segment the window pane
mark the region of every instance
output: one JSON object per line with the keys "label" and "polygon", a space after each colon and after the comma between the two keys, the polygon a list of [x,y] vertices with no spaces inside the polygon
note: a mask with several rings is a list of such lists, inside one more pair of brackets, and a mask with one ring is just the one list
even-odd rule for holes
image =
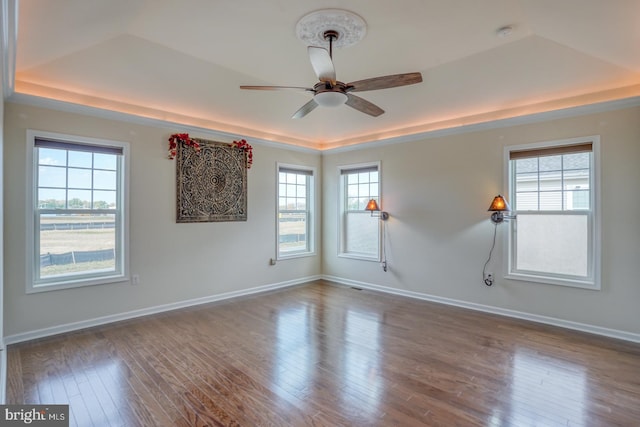
{"label": "window pane", "polygon": [[539,200],[540,204],[538,209],[542,211],[547,210],[562,210],[562,191],[557,191],[555,192],[543,192],[539,193]]}
{"label": "window pane", "polygon": [[516,202],[514,207],[516,211],[538,210],[538,193],[537,192],[533,193],[516,193]]}
{"label": "window pane", "polygon": [[574,169],[570,170],[564,170],[563,177],[565,181],[565,185],[580,185],[584,188],[587,188],[589,185],[589,169]]}
{"label": "window pane", "polygon": [[357,184],[358,182],[358,174],[348,174],[347,177],[347,183],[350,184]]}
{"label": "window pane", "polygon": [[369,212],[349,212],[345,214],[345,233],[346,243],[345,248],[346,252],[366,255],[374,257],[378,255],[378,244],[379,238],[378,234],[379,226],[379,219],[375,217],[371,217]]}
{"label": "window pane", "polygon": [[279,200],[279,210],[285,210],[287,209],[286,202],[286,197],[280,197]]}
{"label": "window pane", "polygon": [[584,153],[568,154],[563,156],[564,169],[588,169],[590,166],[590,153]]}
{"label": "window pane", "polygon": [[65,209],[66,199],[66,190],[62,189],[44,189],[40,188],[42,189],[38,189],[38,198],[37,196],[38,203],[37,209]]}
{"label": "window pane", "polygon": [[117,186],[117,175],[115,171],[110,171],[94,170],[93,175],[93,189],[111,190],[115,190]]}
{"label": "window pane", "polygon": [[538,191],[538,173],[536,172],[534,173],[518,173],[516,176],[516,192],[525,191]]}
{"label": "window pane", "polygon": [[351,198],[354,197],[358,198],[358,185],[348,185],[347,188],[347,196]]}
{"label": "window pane", "polygon": [[287,191],[286,195],[289,197],[295,197],[296,193],[296,186],[293,184],[287,184]]}
{"label": "window pane", "polygon": [[38,156],[38,165],[49,165],[66,166],[66,150],[60,150],[44,148],[37,148]]}
{"label": "window pane", "polygon": [[378,183],[374,183],[370,184],[370,195],[369,199],[374,198],[375,198],[377,202],[377,198],[379,193]]}
{"label": "window pane", "polygon": [[111,170],[115,171],[117,168],[117,155],[98,153],[94,153],[94,168],[99,169]]}
{"label": "window pane", "polygon": [[369,198],[369,185],[368,183],[362,184],[361,182],[358,187],[358,194],[360,198]]}
{"label": "window pane", "polygon": [[584,277],[588,276],[588,220],[586,215],[530,215],[519,213],[517,220],[517,233],[516,270],[525,271]]}
{"label": "window pane", "polygon": [[68,209],[89,209],[91,206],[91,190],[68,190]]}
{"label": "window pane", "polygon": [[516,167],[516,171],[518,174],[523,173],[537,173],[538,169],[538,158],[526,158],[524,159],[519,159],[515,161]]}
{"label": "window pane", "polygon": [[370,182],[379,182],[379,172],[377,171],[372,171],[374,172],[370,172],[369,178]]}
{"label": "window pane", "polygon": [[78,274],[84,274],[98,272],[115,272],[115,244],[116,238],[115,215],[103,215],[99,216],[83,215],[41,215],[40,220],[39,240],[40,244],[40,277],[44,279],[59,275]]}
{"label": "window pane", "polygon": [[561,190],[562,188],[561,171],[554,171],[552,172],[540,172],[539,177],[539,187],[540,191],[557,190]]}
{"label": "window pane", "polygon": [[300,198],[305,198],[306,196],[306,187],[302,185],[298,185],[297,188],[296,196]]}
{"label": "window pane", "polygon": [[539,158],[539,171],[557,171],[562,169],[562,156],[558,155],[559,156],[544,156]]}
{"label": "window pane", "polygon": [[72,167],[91,168],[92,166],[92,152],[68,151],[68,166]]}
{"label": "window pane", "polygon": [[93,209],[117,209],[117,193],[114,189],[114,191],[93,191]]}
{"label": "window pane", "polygon": [[68,187],[71,188],[90,189],[92,184],[91,171],[90,169],[86,169],[68,168],[68,174],[69,178]]}
{"label": "window pane", "polygon": [[347,199],[347,203],[346,210],[352,211],[353,210],[358,210],[359,204],[360,203],[358,198],[357,197],[351,198],[351,197]]}
{"label": "window pane", "polygon": [[38,166],[38,185],[41,187],[49,187],[66,188],[66,168],[61,167],[43,166]]}
{"label": "window pane", "polygon": [[306,233],[307,227],[307,215],[303,212],[298,212],[294,213],[281,213],[279,217],[279,252],[285,254],[295,252],[308,251],[307,242],[307,237]]}
{"label": "window pane", "polygon": [[568,210],[588,210],[590,207],[590,194],[589,190],[576,190],[572,191],[565,191],[565,208]]}

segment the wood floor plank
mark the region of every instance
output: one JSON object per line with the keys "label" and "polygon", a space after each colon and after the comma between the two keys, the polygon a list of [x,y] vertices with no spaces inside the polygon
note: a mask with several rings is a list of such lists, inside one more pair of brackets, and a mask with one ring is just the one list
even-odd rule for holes
{"label": "wood floor plank", "polygon": [[23,379],[22,358],[20,352],[20,348],[13,346],[7,348],[7,379],[6,400],[8,404],[25,401],[25,394]]}
{"label": "wood floor plank", "polygon": [[391,426],[637,426],[640,419],[640,345],[494,315],[317,281],[297,287],[174,311],[15,345],[8,346],[7,403],[70,403],[70,425],[85,426]]}

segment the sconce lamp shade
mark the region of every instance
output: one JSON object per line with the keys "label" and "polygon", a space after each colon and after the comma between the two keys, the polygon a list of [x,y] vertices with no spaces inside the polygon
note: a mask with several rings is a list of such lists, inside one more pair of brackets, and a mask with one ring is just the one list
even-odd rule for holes
{"label": "sconce lamp shade", "polygon": [[[372,217],[378,217],[382,220],[386,220],[390,217],[388,213],[383,211],[381,213],[379,207],[375,199],[370,199],[365,208],[366,211],[370,211]],[[373,213],[376,212],[376,214]]]}
{"label": "sconce lamp shade", "polygon": [[489,211],[493,212],[491,216],[491,221],[497,224],[502,223],[506,219],[515,219],[515,216],[511,216],[509,215],[505,216],[503,212],[511,212],[511,208],[507,201],[500,195],[497,195],[493,200],[488,210]]}
{"label": "sconce lamp shade", "polygon": [[507,201],[500,195],[497,195],[493,200],[488,210],[488,211],[499,212],[507,211],[511,211],[511,208]]}
{"label": "sconce lamp shade", "polygon": [[365,208],[365,210],[373,212],[374,211],[378,211],[380,210],[377,203],[375,199],[371,199]]}

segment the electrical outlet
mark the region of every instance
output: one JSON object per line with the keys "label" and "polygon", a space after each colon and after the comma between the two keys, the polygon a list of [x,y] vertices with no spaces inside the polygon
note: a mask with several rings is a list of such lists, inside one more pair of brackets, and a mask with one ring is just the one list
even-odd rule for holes
{"label": "electrical outlet", "polygon": [[484,275],[484,282],[489,286],[491,286],[493,284],[494,278],[493,273],[489,272],[486,272]]}
{"label": "electrical outlet", "polygon": [[131,284],[134,285],[138,285],[140,282],[140,276],[137,274],[133,274],[131,278]]}

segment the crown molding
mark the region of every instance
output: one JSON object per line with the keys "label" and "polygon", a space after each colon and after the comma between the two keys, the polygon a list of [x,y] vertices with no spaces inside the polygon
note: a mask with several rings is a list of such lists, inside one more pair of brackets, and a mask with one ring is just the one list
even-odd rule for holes
{"label": "crown molding", "polygon": [[6,100],[12,103],[33,106],[71,113],[85,115],[109,120],[113,120],[140,125],[147,126],[171,128],[177,132],[196,133],[202,137],[219,138],[225,140],[232,140],[243,138],[252,144],[299,152],[319,154],[320,150],[313,148],[246,136],[233,133],[166,120],[146,117],[105,109],[31,95],[23,94],[15,92]]}
{"label": "crown molding", "polygon": [[2,90],[3,98],[5,99],[14,93],[16,58],[16,50],[18,27],[18,0],[1,0],[0,7],[0,28],[1,52],[0,56],[2,79]]}
{"label": "crown molding", "polygon": [[[209,137],[227,139],[243,138],[254,144],[293,151],[318,154],[333,154],[417,141],[467,133],[542,122],[640,106],[640,95],[635,95],[640,89],[640,85],[627,88],[622,88],[609,93],[612,97],[633,93],[634,95],[604,101],[553,109],[548,111],[515,115],[497,119],[491,119],[482,115],[464,118],[451,122],[440,122],[432,125],[438,128],[410,133],[412,129],[406,129],[407,134],[389,137],[381,136],[377,140],[349,141],[336,142],[337,147],[314,146],[311,142],[304,143],[284,142],[249,136],[242,136],[238,133],[225,132],[214,128],[188,124],[178,121],[166,120],[80,104],[16,92],[7,98],[8,102],[29,105],[61,111],[142,125],[171,128],[177,131],[196,133]],[[374,134],[370,138],[377,138]],[[185,117],[185,122],[190,118]],[[247,128],[247,133],[252,133]],[[6,2],[11,0],[0,0]]]}
{"label": "crown molding", "polygon": [[451,127],[378,140],[377,141],[356,143],[346,146],[321,150],[323,154],[333,154],[385,146],[467,133],[537,123],[554,120],[635,107],[640,106],[640,95],[626,98],[555,110],[489,121]]}

